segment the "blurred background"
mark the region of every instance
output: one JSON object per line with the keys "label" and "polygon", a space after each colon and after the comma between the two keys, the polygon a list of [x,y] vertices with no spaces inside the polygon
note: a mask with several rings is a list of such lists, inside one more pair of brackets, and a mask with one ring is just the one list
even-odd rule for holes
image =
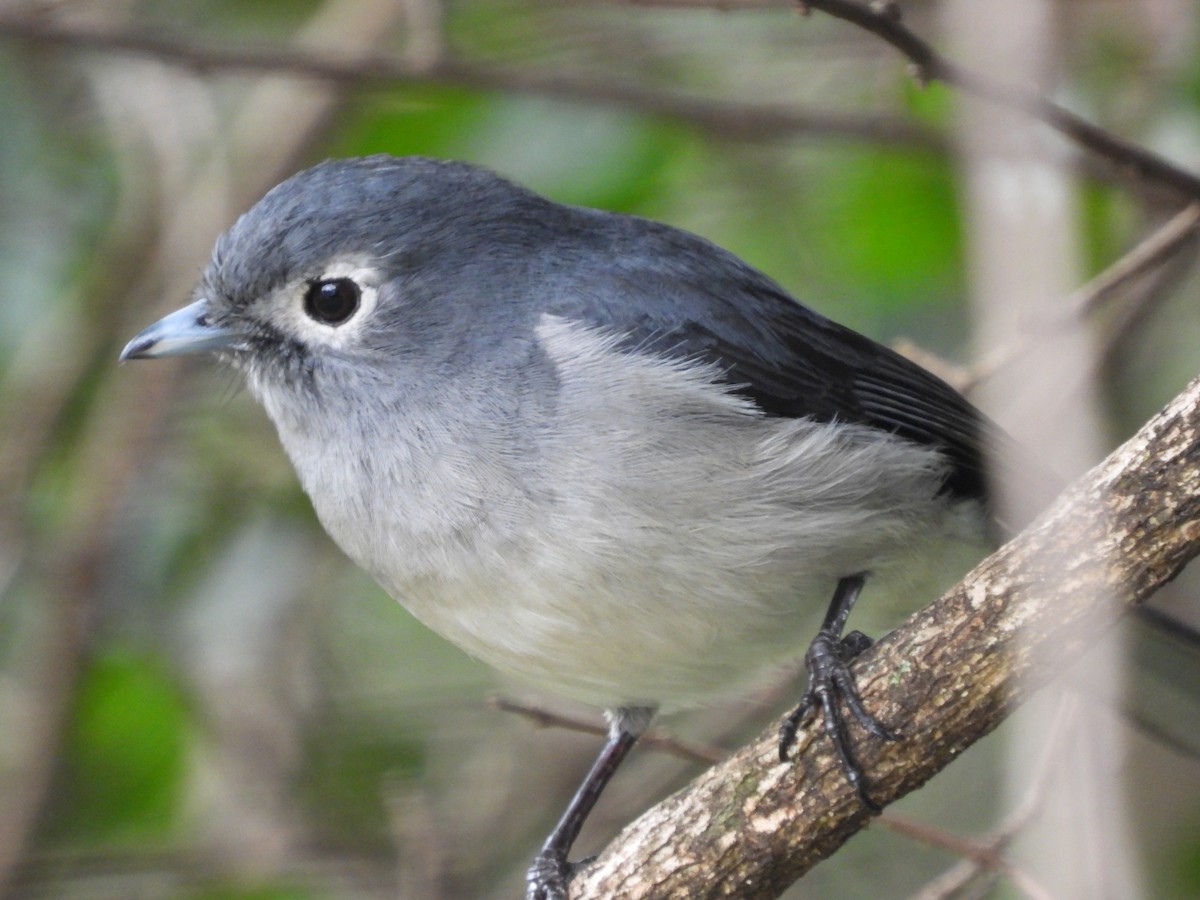
{"label": "blurred background", "polygon": [[[556,199],[660,218],[726,245],[825,313],[884,342],[902,341],[1035,447],[1055,450],[1064,475],[1081,471],[1134,430],[1200,370],[1200,308],[1192,221],[1157,263],[1081,309],[1077,289],[1164,227],[1187,199],[1077,151],[1050,131],[935,85],[919,87],[902,58],[876,38],[817,13],[803,19],[781,1],[429,0],[100,0],[0,1],[0,895],[17,898],[438,898],[519,896],[525,866],[598,748],[597,738],[494,708],[496,693],[569,716],[593,716],[506,683],[420,626],[341,556],[320,530],[265,417],[232,377],[203,360],[116,366],[117,352],[137,330],[185,301],[218,233],[277,180],[324,157],[384,152],[460,158],[487,165]],[[1200,896],[1200,762],[1119,722],[1111,700],[1127,695],[1114,644],[1068,689],[1055,689],[892,812],[955,836],[1010,846],[1025,879],[973,867],[949,841],[875,824],[800,882],[788,897]],[[906,1],[905,21],[951,56],[1044,92],[1097,123],[1191,168],[1200,169],[1200,4],[1189,0],[1024,0],[1003,4]],[[642,748],[614,781],[576,850],[594,853],[625,823],[699,770],[699,764]],[[798,684],[778,675],[758,691],[663,723],[673,734],[731,749],[796,701]],[[1188,571],[1157,602],[1198,622],[1200,578]]]}

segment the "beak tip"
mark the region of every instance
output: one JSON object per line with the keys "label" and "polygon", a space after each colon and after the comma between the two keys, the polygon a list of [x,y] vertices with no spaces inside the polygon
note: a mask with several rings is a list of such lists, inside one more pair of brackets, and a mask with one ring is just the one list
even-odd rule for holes
{"label": "beak tip", "polygon": [[168,315],[133,337],[120,353],[118,359],[120,363],[133,359],[151,359],[194,354],[207,351],[220,351],[228,348],[235,336],[234,332],[226,328],[210,324],[207,320],[207,304],[205,300],[199,300]]}
{"label": "beak tip", "polygon": [[148,339],[142,336],[138,336],[129,342],[121,352],[118,358],[118,364],[124,363],[129,360],[143,358],[143,354],[154,346],[156,342],[152,339]]}

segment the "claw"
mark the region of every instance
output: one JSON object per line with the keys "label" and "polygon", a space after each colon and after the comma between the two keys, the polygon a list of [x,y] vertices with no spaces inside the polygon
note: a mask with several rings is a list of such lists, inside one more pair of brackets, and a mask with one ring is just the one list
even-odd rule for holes
{"label": "claw", "polygon": [[871,639],[857,630],[842,637],[840,633],[864,580],[861,575],[840,580],[824,624],[805,653],[805,665],[809,674],[809,682],[798,706],[783,722],[780,729],[779,756],[781,762],[786,762],[801,723],[813,707],[820,706],[823,729],[836,750],[844,775],[868,810],[879,811],[880,805],[870,797],[868,780],[852,751],[843,705],[864,730],[879,739],[893,741],[901,738],[901,734],[889,728],[866,709],[849,668],[849,663],[871,645]]}
{"label": "claw", "polygon": [[537,856],[527,872],[526,879],[526,900],[568,900],[567,887],[575,868],[565,858],[552,854],[543,852]]}

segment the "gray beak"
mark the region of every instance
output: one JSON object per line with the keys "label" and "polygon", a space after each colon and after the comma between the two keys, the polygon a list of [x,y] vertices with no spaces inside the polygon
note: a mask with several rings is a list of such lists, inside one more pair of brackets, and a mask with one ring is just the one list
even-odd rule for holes
{"label": "gray beak", "polygon": [[195,302],[170,314],[143,330],[128,343],[120,354],[119,360],[154,358],[184,355],[230,348],[240,335],[233,329],[211,324],[207,318],[207,301],[202,299]]}

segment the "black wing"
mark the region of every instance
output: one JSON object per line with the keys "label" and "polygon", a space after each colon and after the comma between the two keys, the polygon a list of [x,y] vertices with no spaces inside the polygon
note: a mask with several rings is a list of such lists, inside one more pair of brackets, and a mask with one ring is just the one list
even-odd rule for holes
{"label": "black wing", "polygon": [[945,489],[967,499],[987,496],[982,434],[988,426],[980,413],[952,387],[903,356],[803,306],[767,277],[722,249],[690,234],[640,219],[612,216],[604,224],[619,234],[607,244],[603,264],[588,268],[589,281],[562,293],[562,313],[626,335],[628,345],[711,362],[724,372],[727,382],[770,415],[844,421],[872,426],[941,451],[952,465]]}
{"label": "black wing", "polygon": [[981,416],[964,398],[940,379],[893,351],[853,331],[805,310],[803,316],[774,316],[775,339],[784,346],[767,356],[740,340],[745,334],[727,331],[715,333],[703,324],[692,322],[652,342],[663,348],[712,362],[721,367],[728,382],[769,414],[790,417],[807,417],[822,421],[836,420],[872,426],[940,450],[952,464],[945,487],[958,496],[984,498],[987,488],[981,444]]}

